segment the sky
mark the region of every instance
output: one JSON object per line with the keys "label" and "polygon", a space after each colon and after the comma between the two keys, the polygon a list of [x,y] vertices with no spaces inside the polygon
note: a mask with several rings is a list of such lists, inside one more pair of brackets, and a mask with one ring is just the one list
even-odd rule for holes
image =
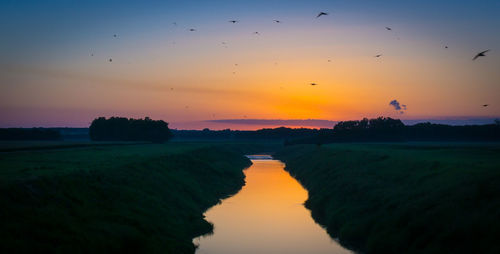
{"label": "sky", "polygon": [[[265,126],[262,121],[288,120],[294,127],[298,120],[317,119],[321,123],[384,116],[410,121],[422,119],[454,121],[458,119],[488,121],[500,117],[500,0],[465,1],[367,1],[145,1],[1,0],[0,8],[0,127],[87,127],[94,118],[101,116],[146,117],[165,120],[174,128],[216,128],[253,129]],[[488,49],[486,56],[471,61],[476,54]],[[330,14],[316,18],[321,11]]]}

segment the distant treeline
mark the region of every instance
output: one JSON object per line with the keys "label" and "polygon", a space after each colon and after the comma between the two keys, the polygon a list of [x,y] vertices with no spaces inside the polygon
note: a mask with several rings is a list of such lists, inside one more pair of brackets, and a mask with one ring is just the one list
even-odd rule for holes
{"label": "distant treeline", "polygon": [[98,141],[148,141],[156,143],[162,143],[167,141],[172,137],[172,133],[168,127],[168,123],[161,120],[153,120],[148,117],[144,119],[137,119],[117,117],[112,117],[108,119],[104,117],[99,117],[94,120],[89,128],[89,133],[91,140]]}
{"label": "distant treeline", "polygon": [[6,128],[4,129],[0,129],[0,140],[58,140],[62,138],[59,131],[53,129],[39,128]]}
{"label": "distant treeline", "polygon": [[455,126],[442,124],[422,123],[411,125],[404,125],[401,120],[381,117],[373,119],[364,119],[357,121],[343,121],[338,123],[330,129],[288,128],[284,127],[263,129],[252,131],[230,130],[212,130],[208,129],[198,130],[170,130],[167,123],[161,120],[156,121],[149,118],[139,119],[112,117],[108,119],[101,117],[94,120],[89,128],[58,128],[8,129],[0,129],[0,140],[85,140],[89,138],[96,141],[139,141],[164,142],[173,137],[178,140],[259,140],[282,141],[287,145],[298,144],[321,144],[341,142],[395,142],[422,141],[447,142],[451,141],[460,142],[491,142],[500,141],[500,121],[491,124]]}
{"label": "distant treeline", "polygon": [[420,141],[433,141],[437,142],[444,141],[468,141],[477,142],[500,141],[500,125],[498,121],[494,124],[455,126],[439,124],[426,123],[422,123],[409,126],[404,125],[402,121],[398,119],[379,117],[380,118],[370,119],[365,118],[359,121],[343,121],[335,125],[333,129],[325,129],[319,130],[317,134],[311,137],[301,138],[295,138],[287,140],[285,144],[303,144],[312,143],[319,144],[341,142],[397,142]]}
{"label": "distant treeline", "polygon": [[269,129],[271,128],[262,129],[254,131],[247,131],[224,129],[226,130],[211,130],[207,129],[201,130],[172,130],[174,137],[178,139],[214,139],[212,140],[221,139],[229,140],[234,139],[249,139],[272,140],[284,140],[292,138],[298,138],[311,137],[318,134],[318,130],[314,129],[300,128],[294,128],[278,127],[280,128]]}

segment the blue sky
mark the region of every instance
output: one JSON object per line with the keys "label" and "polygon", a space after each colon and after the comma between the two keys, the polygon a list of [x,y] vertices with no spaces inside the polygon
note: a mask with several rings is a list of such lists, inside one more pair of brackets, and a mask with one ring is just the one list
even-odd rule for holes
{"label": "blue sky", "polygon": [[500,44],[500,1],[491,0],[473,1],[362,1],[358,0],[342,1],[129,1],[97,1],[49,0],[45,1],[33,0],[2,0],[0,12],[0,28],[3,33],[0,52],[4,55],[22,52],[29,49],[55,51],[61,46],[85,47],[86,42],[99,42],[99,36],[112,33],[125,34],[141,33],[145,36],[156,31],[168,30],[175,21],[182,27],[220,27],[229,19],[238,19],[244,24],[258,25],[258,21],[273,18],[291,21],[307,19],[320,11],[328,11],[333,17],[331,22],[354,26],[360,24],[373,22],[395,27],[413,28],[412,32],[423,33],[451,44],[466,44],[471,47],[483,48]]}
{"label": "blue sky", "polygon": [[[202,122],[206,120],[251,118],[258,119],[322,119],[336,121],[383,115],[411,119],[462,117],[499,117],[500,109],[500,74],[497,70],[500,65],[500,1],[363,1],[359,0],[339,1],[92,1],[50,0],[44,1],[2,0],[0,4],[0,114],[8,116],[2,126],[84,126],[95,117],[116,115],[139,117],[149,116],[173,122]],[[405,115],[397,115],[388,104],[393,98],[409,106]],[[478,51],[492,49],[485,58],[472,62],[472,58]],[[326,11],[330,15],[315,19],[319,11]],[[374,64],[374,54],[383,54],[382,59]],[[321,83],[314,90],[306,85],[312,82]],[[485,103],[491,104],[488,108],[476,107]],[[283,21],[278,25],[273,22],[274,18]],[[385,30],[386,25],[394,29],[389,32]],[[240,23],[229,24],[234,19]]]}

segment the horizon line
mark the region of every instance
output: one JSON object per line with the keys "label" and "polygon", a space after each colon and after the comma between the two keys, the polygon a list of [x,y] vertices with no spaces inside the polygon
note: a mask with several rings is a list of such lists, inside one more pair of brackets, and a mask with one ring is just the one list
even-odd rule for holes
{"label": "horizon line", "polygon": [[[224,119],[216,119],[185,121],[166,121],[171,129],[180,130],[199,130],[207,128],[215,130],[229,129],[236,130],[254,130],[266,128],[276,128],[280,127],[299,128],[311,128],[315,129],[328,128],[333,128],[334,125],[342,121],[354,121],[364,119],[342,120],[314,119],[286,119],[276,118],[272,119],[256,118],[228,118]],[[411,125],[428,122],[436,124],[461,125],[472,125],[491,124],[500,117],[486,116],[440,116],[436,117],[427,117],[403,119],[395,118],[400,120],[406,125]],[[89,128],[89,126],[82,126],[69,124],[65,126],[57,125],[47,125],[43,126],[27,125],[22,126],[8,125],[1,126],[0,128]],[[261,128],[253,128],[233,129],[234,127],[253,126],[258,126]],[[164,120],[162,119],[154,119],[157,120]],[[224,124],[225,126],[220,126]]]}

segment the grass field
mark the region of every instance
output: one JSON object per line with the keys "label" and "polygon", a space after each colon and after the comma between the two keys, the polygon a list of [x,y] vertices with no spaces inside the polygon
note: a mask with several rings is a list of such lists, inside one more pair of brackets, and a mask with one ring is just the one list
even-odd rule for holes
{"label": "grass field", "polygon": [[[221,199],[238,191],[244,184],[243,168],[248,167],[251,162],[242,155],[243,150],[236,152],[221,145],[214,146],[206,143],[172,143],[162,145],[154,144],[116,145],[56,148],[45,145],[33,150],[33,144],[28,145],[29,151],[6,152],[0,153],[0,253],[7,253],[166,253],[194,253],[193,237],[210,232],[213,226],[203,219],[202,213]],[[247,149],[261,149],[248,145]]]}
{"label": "grass field", "polygon": [[274,156],[286,162],[286,169],[302,183],[309,192],[309,198],[306,203],[316,221],[325,226],[332,237],[339,238],[341,243],[364,253],[500,253],[500,245],[497,241],[500,237],[500,144],[461,144],[415,143],[413,144],[337,144],[324,146],[308,145],[289,146]]}

